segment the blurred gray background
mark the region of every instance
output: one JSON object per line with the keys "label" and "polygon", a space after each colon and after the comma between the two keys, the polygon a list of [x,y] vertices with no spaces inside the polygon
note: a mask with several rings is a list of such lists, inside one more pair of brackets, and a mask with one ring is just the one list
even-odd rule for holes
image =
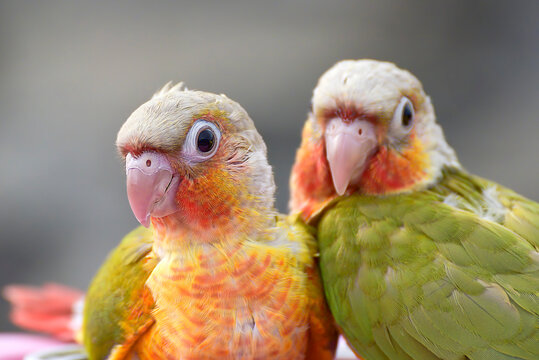
{"label": "blurred gray background", "polygon": [[[167,81],[184,81],[191,88],[226,94],[246,108],[266,141],[278,185],[277,204],[280,211],[287,211],[288,178],[304,119],[309,108],[311,93],[319,76],[339,59],[368,57],[392,61],[416,74],[431,97],[448,140],[455,148],[464,166],[473,172],[500,182],[535,200],[539,200],[539,1],[258,1],[200,1],[185,2],[97,1],[77,2],[67,1],[0,1],[0,286],[14,282],[37,284],[52,280],[84,289],[106,255],[137,222],[130,211],[125,192],[123,166],[114,149],[115,134],[128,115]],[[13,330],[7,319],[8,304],[0,300],[0,331]]]}

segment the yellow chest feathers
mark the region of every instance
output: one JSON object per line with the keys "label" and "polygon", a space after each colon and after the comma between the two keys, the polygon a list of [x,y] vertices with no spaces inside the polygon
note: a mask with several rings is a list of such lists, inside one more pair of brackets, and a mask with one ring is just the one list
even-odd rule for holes
{"label": "yellow chest feathers", "polygon": [[244,358],[255,359],[271,358],[302,359],[307,342],[308,314],[307,278],[304,270],[289,251],[253,243],[252,245],[239,244],[226,247],[217,247],[210,245],[202,245],[180,253],[168,254],[161,259],[149,278],[147,284],[151,291],[156,305],[153,316],[157,322],[145,338],[160,346],[148,346],[149,355],[164,358],[171,356],[178,358]]}

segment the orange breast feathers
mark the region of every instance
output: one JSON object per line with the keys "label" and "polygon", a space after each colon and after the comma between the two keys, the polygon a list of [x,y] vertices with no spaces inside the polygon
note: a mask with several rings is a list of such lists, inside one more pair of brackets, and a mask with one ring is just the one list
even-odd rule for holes
{"label": "orange breast feathers", "polygon": [[143,359],[168,358],[196,359],[212,358],[299,359],[305,355],[308,339],[309,298],[306,289],[308,279],[303,269],[298,268],[296,260],[275,248],[256,243],[237,244],[233,245],[218,244],[194,246],[190,249],[164,257],[156,267],[147,283],[155,298],[156,308],[153,315],[156,323],[139,343],[139,356]]}

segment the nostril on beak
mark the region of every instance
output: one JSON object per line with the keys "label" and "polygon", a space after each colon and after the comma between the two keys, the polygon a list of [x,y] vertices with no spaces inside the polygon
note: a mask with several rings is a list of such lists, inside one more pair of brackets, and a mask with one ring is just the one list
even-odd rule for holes
{"label": "nostril on beak", "polygon": [[359,128],[358,133],[360,135],[362,135],[363,131],[362,128]]}

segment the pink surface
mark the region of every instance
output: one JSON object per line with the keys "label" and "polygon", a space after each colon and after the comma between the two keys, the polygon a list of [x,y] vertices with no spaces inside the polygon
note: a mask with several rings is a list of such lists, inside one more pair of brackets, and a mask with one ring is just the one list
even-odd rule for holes
{"label": "pink surface", "polygon": [[[22,360],[24,356],[36,351],[44,350],[58,346],[68,344],[63,342],[44,336],[21,333],[0,333],[0,360]],[[342,359],[344,360],[356,358],[353,353],[348,347],[342,336],[339,340],[339,345],[337,353],[337,359]]]}
{"label": "pink surface", "polygon": [[60,345],[65,345],[66,343],[58,341],[48,337],[21,333],[0,333],[0,360],[22,360],[24,356],[32,352],[43,350]]}

